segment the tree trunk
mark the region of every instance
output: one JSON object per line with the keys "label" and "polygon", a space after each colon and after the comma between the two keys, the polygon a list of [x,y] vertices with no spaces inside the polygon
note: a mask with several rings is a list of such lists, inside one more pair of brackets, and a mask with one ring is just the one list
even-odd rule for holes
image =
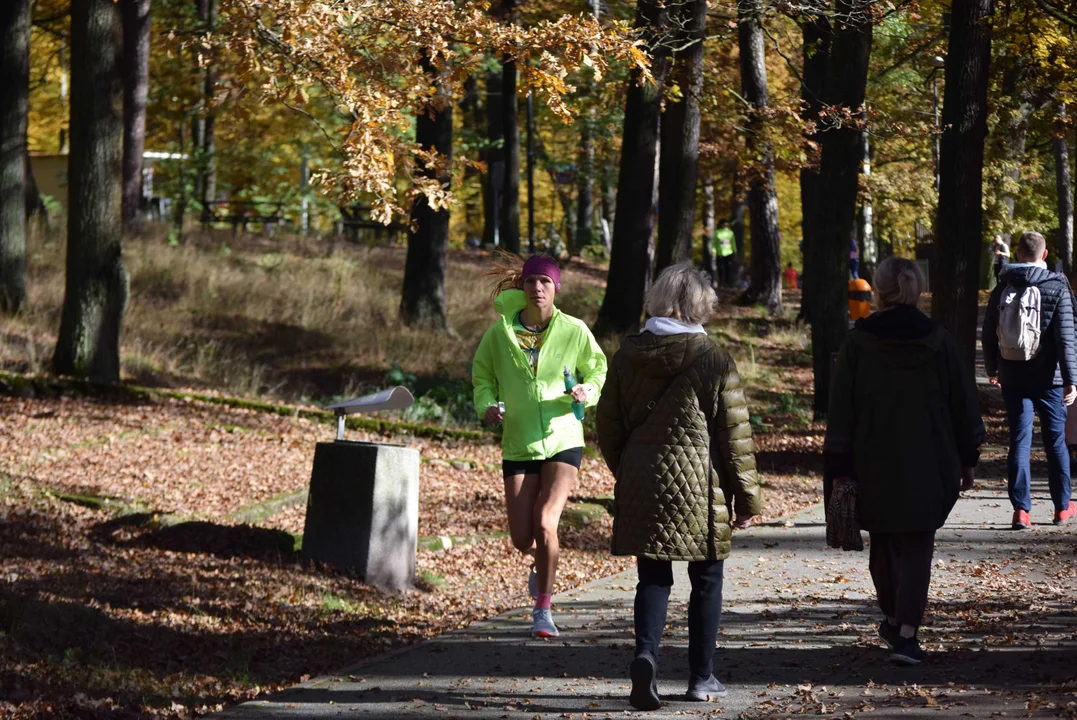
{"label": "tree trunk", "polygon": [[802,25],[803,51],[803,72],[801,98],[803,119],[814,124],[808,139],[814,146],[817,154],[811,158],[811,163],[800,170],[800,185],[802,212],[802,231],[803,283],[800,316],[811,322],[815,317],[809,278],[812,274],[815,257],[814,250],[819,244],[818,236],[822,229],[821,214],[821,188],[819,182],[818,150],[822,137],[819,127],[830,55],[831,30],[828,18],[821,15],[809,19]]}
{"label": "tree trunk", "polygon": [[747,297],[752,304],[763,304],[771,315],[779,314],[782,306],[780,243],[778,223],[778,206],[774,176],[774,157],[772,147],[762,136],[766,121],[764,114],[768,104],[768,91],[761,17],[763,9],[761,0],[738,0],[738,37],[742,91],[745,98],[752,107],[748,118],[746,134],[748,153],[754,164],[749,180],[748,203],[751,227],[751,283]]}
{"label": "tree trunk", "polygon": [[123,29],[124,140],[123,179],[123,226],[126,233],[133,230],[139,222],[142,194],[142,164],[145,141],[146,119],[146,105],[149,83],[150,32],[151,28],[151,0],[120,0]]}
{"label": "tree trunk", "polygon": [[29,106],[29,85],[31,6],[30,0],[5,0],[0,6],[0,84],[0,312],[17,312],[24,307],[26,299],[27,155],[27,129]]}
{"label": "tree trunk", "polygon": [[1061,103],[1058,110],[1059,119],[1055,121],[1053,144],[1057,198],[1057,209],[1059,228],[1059,253],[1064,272],[1069,278],[1072,274],[1073,232],[1073,210],[1071,190],[1071,180],[1069,164],[1068,139],[1063,121],[1067,108]]}
{"label": "tree trunk", "polygon": [[965,370],[970,376],[973,372],[977,332],[979,272],[983,230],[982,193],[984,146],[987,130],[987,101],[991,52],[991,32],[992,0],[963,0],[953,5],[948,52],[945,63],[945,86],[940,154],[940,186],[936,225],[937,260],[932,267],[932,314],[956,339]]}
{"label": "tree trunk", "polygon": [[[875,269],[878,263],[878,250],[873,221],[873,206],[869,188],[865,187],[860,194],[860,202],[857,216],[856,231],[859,249],[859,269],[861,276],[871,281]],[[870,178],[871,172],[871,150],[868,130],[861,131],[861,145],[862,157],[861,174],[864,179]],[[866,112],[864,118],[866,122]]]}
{"label": "tree trunk", "polygon": [[[424,195],[416,200],[411,213],[412,228],[409,233],[400,315],[405,325],[447,330],[448,325],[445,295],[450,214],[447,208],[432,209]],[[452,179],[449,167],[452,151],[452,100],[444,88],[442,76],[425,57],[421,63],[439,92],[426,111],[416,118],[416,142],[425,150],[434,150],[443,162],[433,167],[425,167],[422,171],[426,177],[437,178],[444,187],[449,187]]]}
{"label": "tree trunk", "polygon": [[[651,71],[656,83],[639,85],[639,71],[633,71],[628,80],[616,205],[616,213],[606,293],[594,327],[598,335],[620,334],[637,328],[643,311],[643,302],[651,271],[651,240],[654,229],[660,112],[668,50],[658,43],[653,51]],[[638,0],[635,26],[644,29],[647,42],[652,43],[666,26],[665,3],[661,0]]]}
{"label": "tree trunk", "polygon": [[[818,195],[821,209],[810,274],[806,274],[815,311],[812,321],[812,335],[814,386],[814,416],[820,420],[825,418],[828,408],[832,354],[838,351],[846,335],[848,326],[847,283],[851,240],[855,238],[857,199],[863,152],[862,131],[851,121],[823,132],[819,187],[826,190]],[[864,104],[872,33],[872,22],[861,13],[856,15],[856,0],[838,0],[835,7],[839,15],[850,14],[856,19],[834,29],[824,97],[825,104],[839,108],[850,117],[859,117]]]}
{"label": "tree trunk", "polygon": [[[202,100],[202,113],[196,120],[193,146],[199,158],[199,173],[197,183],[197,197],[202,206],[203,219],[208,218],[211,211],[211,205],[216,199],[215,115],[213,107],[216,85],[216,71],[212,57],[204,70]],[[196,0],[199,17],[203,24],[203,32],[210,34],[215,30],[217,13],[217,0]]]}
{"label": "tree trunk", "polygon": [[658,241],[656,248],[655,276],[668,265],[692,260],[698,164],[698,148],[700,124],[700,102],[703,80],[703,48],[707,5],[706,0],[685,0],[676,6],[671,24],[676,28],[674,43],[680,49],[671,60],[670,76],[680,89],[679,98],[666,98],[666,107],[661,120],[661,151],[659,194]]}
{"label": "tree trunk", "polygon": [[731,194],[729,219],[730,227],[734,234],[735,245],[736,271],[734,275],[734,286],[736,286],[736,280],[745,262],[745,223],[748,212],[746,194],[743,187],[743,181],[740,175],[740,166],[738,161],[734,159],[730,166],[731,170],[730,177]]}
{"label": "tree trunk", "polygon": [[616,199],[617,189],[615,184],[616,168],[612,162],[603,163],[602,178],[602,216],[605,223],[603,240],[608,252],[612,247],[612,235],[616,214]]}
{"label": "tree trunk", "polygon": [[[517,73],[515,61],[506,60],[503,64],[503,84],[504,149],[505,167],[503,214],[501,220],[501,241],[505,249],[518,254],[521,250],[520,229],[520,199],[519,195],[521,163],[518,120]],[[506,0],[506,6],[511,4]]]}
{"label": "tree trunk", "polygon": [[570,247],[570,253],[575,253],[584,247],[593,243],[593,229],[594,159],[593,120],[586,116],[582,121],[578,156],[576,233],[574,245]]}
{"label": "tree trunk", "polygon": [[707,174],[703,182],[703,223],[702,252],[703,268],[710,276],[712,286],[717,287],[718,283],[716,260],[713,250],[713,241],[715,229],[715,193],[713,177]]}
{"label": "tree trunk", "polygon": [[486,171],[483,188],[484,214],[483,245],[488,246],[501,245],[500,227],[501,207],[504,195],[505,164],[504,159],[504,122],[502,88],[502,72],[489,72],[486,77],[486,96],[487,146],[484,152]]}
{"label": "tree trunk", "polygon": [[122,204],[123,90],[120,71],[121,21],[118,8],[112,0],[73,0],[71,14],[71,51],[78,62],[72,64],[71,81],[68,228],[65,295],[54,359],[55,372],[106,382],[118,382],[120,371],[119,337],[128,295],[128,277],[122,261]]}

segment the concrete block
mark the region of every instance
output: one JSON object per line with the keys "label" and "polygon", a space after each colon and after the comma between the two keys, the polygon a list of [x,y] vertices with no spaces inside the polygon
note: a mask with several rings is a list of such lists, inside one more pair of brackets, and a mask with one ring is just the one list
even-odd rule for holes
{"label": "concrete block", "polygon": [[385,588],[401,589],[409,586],[414,580],[417,536],[419,467],[421,458],[417,450],[396,444],[342,441],[317,443],[308,499],[302,552],[305,557],[354,571],[370,584]]}

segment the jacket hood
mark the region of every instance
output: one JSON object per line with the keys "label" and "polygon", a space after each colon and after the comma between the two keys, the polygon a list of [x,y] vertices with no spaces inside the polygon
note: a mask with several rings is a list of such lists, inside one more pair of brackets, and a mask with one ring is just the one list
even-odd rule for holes
{"label": "jacket hood", "polygon": [[513,288],[508,290],[502,291],[496,298],[494,302],[494,307],[497,312],[511,324],[516,314],[523,310],[526,306],[526,295],[522,290]]}
{"label": "jacket hood", "polygon": [[715,342],[706,335],[695,333],[659,336],[648,331],[625,337],[619,352],[634,369],[642,375],[652,377],[667,377],[677,374],[690,367],[702,356],[715,348]]}
{"label": "jacket hood", "polygon": [[904,366],[919,364],[933,356],[940,349],[943,339],[942,332],[937,324],[913,306],[897,306],[873,313],[869,317],[857,321],[855,327],[862,345],[869,351],[886,355],[889,362]]}
{"label": "jacket hood", "polygon": [[1029,286],[1038,286],[1047,281],[1060,278],[1058,274],[1040,266],[1029,263],[1007,265],[1000,274],[998,282],[1020,287]]}

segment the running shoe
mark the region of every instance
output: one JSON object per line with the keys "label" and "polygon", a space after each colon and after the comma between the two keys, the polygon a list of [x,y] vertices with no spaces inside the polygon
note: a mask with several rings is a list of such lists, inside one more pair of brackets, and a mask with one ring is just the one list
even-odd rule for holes
{"label": "running shoe", "polygon": [[1053,523],[1056,525],[1060,525],[1066,523],[1076,515],[1077,515],[1077,503],[1070,502],[1066,510],[1056,511],[1054,516]]}
{"label": "running shoe", "polygon": [[918,640],[915,636],[910,638],[903,637],[899,637],[890,656],[892,661],[899,664],[910,666],[918,665],[926,659],[927,654],[921,647]]}
{"label": "running shoe", "polygon": [[888,648],[893,649],[895,646],[900,636],[900,627],[891,624],[888,620],[884,619],[879,623],[878,630],[878,635]]}
{"label": "running shoe", "polygon": [[1023,530],[1031,528],[1031,521],[1029,512],[1019,509],[1014,511],[1012,522],[1012,529],[1017,530]]}
{"label": "running shoe", "polygon": [[726,687],[712,675],[705,679],[694,675],[690,678],[686,697],[688,700],[695,701],[706,702],[713,698],[718,698],[725,697],[727,693]]}
{"label": "running shoe", "polygon": [[553,638],[559,636],[559,632],[552,620],[551,610],[548,608],[535,608],[532,613],[533,621],[532,636],[540,638]]}

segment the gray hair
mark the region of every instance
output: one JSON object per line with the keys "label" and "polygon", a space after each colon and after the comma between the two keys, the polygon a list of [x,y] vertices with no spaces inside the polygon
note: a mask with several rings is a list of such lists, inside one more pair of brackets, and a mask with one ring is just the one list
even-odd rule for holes
{"label": "gray hair", "polygon": [[902,305],[916,306],[925,285],[924,276],[918,264],[906,258],[890,257],[880,263],[874,273],[873,278],[880,308]]}
{"label": "gray hair", "polygon": [[645,308],[648,314],[654,317],[669,317],[685,323],[700,324],[707,322],[714,314],[717,301],[717,296],[706,273],[695,268],[689,262],[668,267],[662,271],[646,295]]}

